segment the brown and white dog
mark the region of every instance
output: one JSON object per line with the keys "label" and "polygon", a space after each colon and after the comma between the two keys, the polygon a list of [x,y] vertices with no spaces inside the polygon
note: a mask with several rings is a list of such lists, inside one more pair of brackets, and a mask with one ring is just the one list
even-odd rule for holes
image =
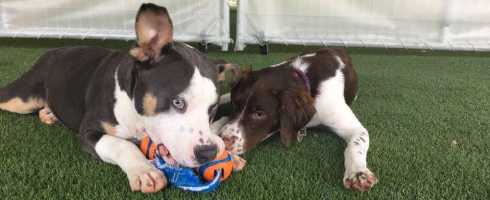
{"label": "brown and white dog", "polygon": [[375,175],[368,169],[366,160],[369,143],[369,137],[368,132],[359,121],[349,106],[357,96],[357,77],[350,59],[344,49],[322,49],[314,53],[304,54],[280,63],[258,71],[244,72],[239,80],[233,87],[231,93],[231,102],[235,110],[230,118],[229,122],[224,125],[220,133],[228,150],[237,154],[242,154],[270,136],[279,131],[282,143],[287,146],[299,136],[298,132],[304,128],[322,125],[328,126],[338,135],[346,141],[347,145],[344,153],[345,159],[345,171],[343,181],[346,188],[362,191],[368,191],[377,181]]}

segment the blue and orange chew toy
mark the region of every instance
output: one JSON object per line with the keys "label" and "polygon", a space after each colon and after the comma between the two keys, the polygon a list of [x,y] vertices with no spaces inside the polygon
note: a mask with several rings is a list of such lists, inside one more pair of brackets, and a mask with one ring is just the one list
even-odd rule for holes
{"label": "blue and orange chew toy", "polygon": [[200,192],[212,192],[219,186],[220,182],[225,180],[230,176],[233,169],[233,164],[232,157],[228,152],[224,151],[220,153],[215,160],[208,162],[197,168],[182,167],[171,163],[167,163],[163,155],[159,155],[156,144],[155,145],[147,135],[140,142],[139,146],[141,150],[149,160],[151,160],[155,167],[163,172],[168,180],[169,184],[187,191]]}

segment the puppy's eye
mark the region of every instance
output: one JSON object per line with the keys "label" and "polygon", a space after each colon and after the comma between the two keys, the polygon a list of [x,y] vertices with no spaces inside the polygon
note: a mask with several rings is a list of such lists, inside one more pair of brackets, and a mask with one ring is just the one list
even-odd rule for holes
{"label": "puppy's eye", "polygon": [[184,99],[180,97],[177,97],[173,99],[172,102],[173,107],[179,112],[185,112],[186,108],[186,103]]}
{"label": "puppy's eye", "polygon": [[251,118],[255,120],[260,120],[265,119],[266,115],[266,113],[262,111],[258,110],[260,111],[255,111],[255,112],[251,114]]}

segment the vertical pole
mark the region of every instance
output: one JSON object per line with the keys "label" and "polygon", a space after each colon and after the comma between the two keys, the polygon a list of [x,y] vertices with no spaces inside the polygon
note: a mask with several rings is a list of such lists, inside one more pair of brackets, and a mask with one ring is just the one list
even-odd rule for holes
{"label": "vertical pole", "polygon": [[229,12],[229,8],[227,0],[221,0],[220,6],[221,10],[220,8],[221,13],[220,14],[220,32],[221,48],[222,51],[227,51],[228,49],[228,44],[230,40],[230,35],[229,18],[230,20]]}
{"label": "vertical pole", "polygon": [[441,21],[441,28],[439,36],[439,41],[444,45],[446,45],[448,41],[447,40],[447,36],[450,30],[451,16],[452,2],[454,0],[447,0],[445,4],[442,6],[444,6],[443,15]]}
{"label": "vertical pole", "polygon": [[241,41],[242,33],[244,30],[244,24],[245,16],[243,8],[246,7],[247,0],[238,0],[237,5],[237,16],[236,31],[235,46],[234,50],[237,51],[241,51],[244,49],[245,45],[244,46],[242,39]]}

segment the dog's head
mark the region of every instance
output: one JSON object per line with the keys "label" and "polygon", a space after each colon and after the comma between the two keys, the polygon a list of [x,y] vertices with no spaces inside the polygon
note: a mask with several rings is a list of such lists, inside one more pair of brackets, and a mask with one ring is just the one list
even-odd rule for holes
{"label": "dog's head", "polygon": [[250,149],[260,142],[266,139],[279,130],[282,143],[287,146],[296,138],[298,131],[308,123],[313,116],[315,112],[313,101],[303,81],[299,76],[298,71],[292,68],[284,66],[285,67],[268,68],[258,71],[247,71],[243,72],[240,79],[233,87],[231,93],[231,101],[234,109],[230,122],[223,127],[220,134],[224,141],[228,150],[234,153],[240,154]]}
{"label": "dog's head", "polygon": [[179,164],[190,167],[195,167],[214,158],[218,152],[224,148],[223,140],[210,132],[210,117],[218,104],[218,95],[216,87],[217,70],[204,72],[203,69],[213,68],[212,63],[204,56],[187,45],[175,44],[172,40],[172,23],[166,8],[151,4],[143,4],[138,12],[136,19],[136,29],[138,45],[129,51],[135,64],[132,70],[128,70],[126,78],[132,80],[124,81],[129,83],[126,88],[132,88],[128,92],[132,103],[150,137],[157,143],[163,143],[167,148],[172,156]]}

